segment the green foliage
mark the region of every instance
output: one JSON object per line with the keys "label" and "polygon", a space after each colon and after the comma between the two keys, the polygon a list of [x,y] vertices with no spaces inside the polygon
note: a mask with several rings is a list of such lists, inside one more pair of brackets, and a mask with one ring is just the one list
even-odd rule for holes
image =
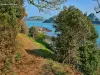
{"label": "green foliage", "polygon": [[57,49],[58,57],[60,59],[57,59],[61,62],[65,62],[66,61],[68,63],[72,63],[74,64],[77,59],[77,51],[78,47],[83,45],[85,43],[85,39],[86,41],[91,35],[90,28],[92,25],[90,21],[88,20],[87,16],[83,16],[85,15],[78,9],[73,6],[71,6],[67,9],[64,9],[58,16],[56,19],[54,27],[56,28],[57,37],[55,41],[56,51]]}
{"label": "green foliage", "polygon": [[29,30],[29,36],[33,37],[35,40],[43,40],[47,37],[46,36],[44,33],[40,32],[38,32],[38,28],[33,26],[33,28],[32,26]]}
{"label": "green foliage", "polygon": [[63,65],[59,63],[52,60],[48,60],[47,62],[48,63],[44,65],[43,68],[45,74],[48,74],[48,70],[50,74],[50,72],[54,75],[69,75],[69,73],[65,70],[65,66],[67,65]]}
{"label": "green foliage", "polygon": [[20,52],[16,52],[15,59],[16,61],[20,60],[21,56]]}
{"label": "green foliage", "polygon": [[37,40],[44,40],[46,37],[47,36],[43,33],[38,33],[37,38]]}
{"label": "green foliage", "polygon": [[34,37],[37,33],[38,35],[38,31],[37,28],[33,26],[34,27],[29,28],[29,36]]}
{"label": "green foliage", "polygon": [[85,45],[79,48],[79,54],[80,60],[79,60],[80,62],[80,66],[81,70],[84,74],[85,75],[98,75],[96,73],[100,65],[100,58],[99,60],[100,56],[99,54],[100,54],[98,49],[95,47],[97,47],[94,43],[90,42],[87,42]]}
{"label": "green foliage", "polygon": [[54,52],[47,48],[47,44],[46,43],[44,44],[45,43],[41,40],[42,41],[38,40],[38,41],[33,39],[32,37],[27,36],[29,39],[39,46],[40,46],[40,49],[32,50],[34,51],[29,51],[30,54],[32,54],[32,53],[38,56],[44,57],[45,58],[54,59],[55,57]]}
{"label": "green foliage", "polygon": [[[18,20],[19,22],[23,17],[23,12],[22,14],[23,10],[22,12],[23,6],[23,0],[0,0],[0,54],[1,58],[0,59],[0,63],[4,64],[3,65],[0,69],[1,71],[0,75],[7,75],[13,70],[11,69],[13,64],[14,64],[15,58],[14,60],[14,55],[18,48],[18,46],[17,48],[18,42],[16,41],[16,37],[19,31],[19,24]],[[10,5],[12,4],[16,4],[19,6]],[[3,4],[8,4],[6,5],[1,5]]]}
{"label": "green foliage", "polygon": [[50,9],[57,10],[58,10],[60,5],[61,5],[67,1],[68,0],[38,0],[37,2],[34,0],[28,0],[28,2],[37,7],[40,11],[44,11],[45,13],[45,9],[49,9],[48,12]]}
{"label": "green foliage", "polygon": [[4,67],[7,71],[5,72],[10,72],[11,70],[11,66],[9,62],[5,61],[4,66]]}
{"label": "green foliage", "polygon": [[48,45],[48,43],[44,41],[44,37],[43,39],[39,39],[35,41],[42,44],[47,48],[50,49],[52,49],[50,45],[49,43]]}
{"label": "green foliage", "polygon": [[[18,1],[14,0],[6,0],[8,1],[4,0],[0,0],[0,3],[3,4],[9,4],[7,5],[0,5],[0,25],[7,26],[11,25],[9,26],[15,26],[16,24],[17,17],[19,19],[20,18],[20,20],[23,16],[23,15],[22,11],[21,11],[23,7],[21,7],[23,3],[23,0]],[[9,5],[11,4],[16,4],[19,6]],[[20,16],[19,18],[18,16],[19,14]],[[9,12],[9,10],[10,10],[10,11]]]}
{"label": "green foliage", "polygon": [[60,13],[56,19],[54,27],[56,28],[57,37],[52,39],[54,40],[54,44],[55,48],[54,48],[57,54],[57,60],[60,62],[71,64],[76,67],[80,69],[85,75],[94,75],[99,65],[99,59],[98,61],[99,56],[99,52],[96,45],[94,44],[96,44],[96,40],[98,36],[93,25],[87,16],[84,14],[78,9],[73,6],[69,6],[71,7],[65,9]]}

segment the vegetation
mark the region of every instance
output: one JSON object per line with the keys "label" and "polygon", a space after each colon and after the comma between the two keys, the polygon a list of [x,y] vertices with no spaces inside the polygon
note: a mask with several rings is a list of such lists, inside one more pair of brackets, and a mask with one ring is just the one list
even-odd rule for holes
{"label": "vegetation", "polygon": [[[34,40],[32,37],[27,36],[30,40],[39,45],[40,47],[39,49],[34,50],[34,54],[38,55],[38,56],[44,57],[44,58],[51,58],[51,59],[54,59],[54,52],[47,48],[47,45],[44,44],[43,42],[39,42],[40,40],[37,41],[37,40]],[[48,44],[46,43],[46,44]]]}
{"label": "vegetation", "polygon": [[32,26],[29,30],[29,36],[33,37],[35,40],[42,40],[43,41],[46,37],[46,36],[43,32],[39,32],[39,29],[36,27]]}
{"label": "vegetation", "polygon": [[79,59],[80,63],[80,65],[79,63],[81,71],[85,74],[83,75],[97,75],[97,70],[99,69],[100,65],[99,64],[100,60],[99,57],[100,59],[99,51],[96,47],[95,44],[91,43],[87,42],[89,43],[87,43],[83,46],[79,48],[79,53],[80,61]]}
{"label": "vegetation", "polygon": [[54,16],[44,21],[43,23],[54,23],[56,18],[56,16]]}
{"label": "vegetation", "polygon": [[[20,55],[18,52],[16,55],[16,51],[19,50],[20,50],[18,46],[18,42],[16,41],[16,37],[20,31],[20,26],[21,28],[20,23],[21,19],[24,17],[25,9],[24,10],[23,5],[24,1],[22,0],[0,0],[0,4],[1,2],[0,7],[0,75],[13,75],[14,73],[13,67],[15,64],[17,59],[17,61],[18,61],[20,57]],[[26,33],[27,31],[24,31],[24,27],[22,27],[22,31],[20,32],[24,33],[24,32]],[[31,0],[27,0],[34,5],[36,6],[37,5],[33,4],[33,1]],[[12,4],[17,4],[16,6],[14,5],[9,5]],[[7,4],[8,5],[3,5],[3,4]],[[44,0],[41,2],[45,2]]]}
{"label": "vegetation", "polygon": [[22,19],[20,22],[21,30],[20,28],[20,33],[22,33],[28,35],[29,31],[29,29],[26,24],[24,20]]}
{"label": "vegetation", "polygon": [[94,44],[96,44],[96,40],[98,36],[93,25],[86,15],[85,15],[78,9],[73,6],[69,6],[71,7],[65,9],[60,13],[56,19],[54,27],[56,28],[57,37],[55,38],[54,43],[54,47],[56,48],[54,48],[57,54],[57,60],[62,63],[64,63],[71,64],[84,73],[84,75],[94,75],[97,69],[98,69],[99,63],[98,65],[99,61],[99,54],[98,54],[99,52],[96,45]]}
{"label": "vegetation", "polygon": [[55,1],[49,0],[38,0],[38,2],[35,2],[35,0],[29,0],[27,1],[35,6],[41,11],[45,12],[45,8],[47,11],[47,9],[51,10],[49,9],[55,10],[59,9],[59,6],[67,1],[68,0],[53,0]]}
{"label": "vegetation", "polygon": [[[15,74],[19,73],[21,75],[18,71],[24,68],[28,66],[28,68],[26,72],[24,73],[27,73],[28,69],[32,69],[31,75],[34,69],[34,72],[37,67],[40,70],[40,65],[41,63],[43,64],[42,66],[44,73],[44,75],[48,74],[51,75],[68,75],[66,74],[73,75],[79,75],[76,73],[72,73],[66,68],[67,66],[67,64],[72,66],[70,70],[75,69],[75,68],[79,71],[83,73],[85,75],[96,75],[100,68],[100,62],[99,58],[100,56],[100,52],[97,47],[96,42],[96,40],[98,36],[93,25],[87,16],[84,14],[78,9],[73,6],[71,6],[68,8],[64,8],[64,9],[56,18],[56,20],[54,26],[56,30],[57,37],[53,38],[54,43],[53,44],[54,47],[53,48],[55,52],[54,52],[47,48],[48,44],[45,42],[44,41],[45,37],[44,33],[39,33],[36,27],[31,27],[29,30],[29,36],[24,35],[25,34],[28,34],[28,28],[25,23],[22,19],[24,16],[25,10],[23,7],[23,0],[1,0],[0,3],[4,4],[8,4],[7,6],[5,5],[0,5],[0,75],[11,75]],[[35,2],[35,0],[28,0],[28,2],[39,8],[42,12],[43,11],[46,9],[57,9],[60,7],[58,6],[62,4],[67,0],[53,0],[55,1],[49,0],[38,0],[38,2]],[[23,35],[25,37],[21,38],[20,42],[21,42],[23,38],[25,39],[23,45],[23,50],[28,53],[26,53],[27,57],[23,56],[23,58],[21,58],[21,54],[22,55],[20,51],[21,50],[18,45],[19,45],[19,41],[18,41],[16,36],[17,36],[19,32],[24,33]],[[40,57],[52,59],[56,60],[59,62],[52,61],[47,59],[48,63],[44,64],[44,59],[40,58]],[[30,44],[30,39],[31,41],[32,48],[26,48],[27,44],[27,39],[29,44],[28,47]],[[12,5],[9,5],[10,3],[15,4],[17,4],[17,6]],[[33,48],[33,44],[34,45],[39,46],[35,48],[35,46]],[[99,19],[95,18],[96,21],[99,21],[97,20]],[[18,72],[16,73],[15,73],[15,69]],[[38,72],[41,74],[40,71],[37,71]],[[34,75],[37,75],[35,72]],[[40,62],[39,60],[43,60]],[[34,68],[34,64],[36,65]],[[52,17],[51,20],[53,21]],[[37,58],[39,58],[40,59],[38,60]],[[35,40],[32,39],[34,38]],[[30,54],[32,55],[27,55]]]}
{"label": "vegetation", "polygon": [[[3,75],[8,74],[6,75],[12,74],[13,70],[11,69],[13,64],[14,64],[15,60],[14,58],[15,52],[19,49],[18,44],[17,40],[16,42],[16,37],[19,31],[19,24],[18,20],[19,22],[23,17],[24,16],[23,13],[24,11],[23,10],[22,3],[23,5],[23,0],[18,1],[14,0],[0,0],[0,3],[5,4],[9,4],[7,5],[9,6],[4,5],[0,5],[0,54],[1,56],[0,63],[2,63],[2,67],[0,67],[0,75]],[[17,2],[18,6],[19,7],[15,6],[8,5],[11,4],[11,3],[14,4],[16,4]]]}

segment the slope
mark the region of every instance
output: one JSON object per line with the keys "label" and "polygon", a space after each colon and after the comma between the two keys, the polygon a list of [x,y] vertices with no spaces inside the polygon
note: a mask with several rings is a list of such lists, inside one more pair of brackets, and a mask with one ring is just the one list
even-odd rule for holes
{"label": "slope", "polygon": [[21,57],[19,61],[18,60],[15,66],[14,65],[14,70],[16,75],[18,74],[19,75],[81,75],[81,73],[75,70],[72,66],[66,65],[64,65],[50,59],[46,59],[49,58],[51,58],[54,53],[48,49],[42,44],[37,42],[31,38],[23,34],[18,34],[17,39],[19,42],[22,48],[20,51],[22,56]]}

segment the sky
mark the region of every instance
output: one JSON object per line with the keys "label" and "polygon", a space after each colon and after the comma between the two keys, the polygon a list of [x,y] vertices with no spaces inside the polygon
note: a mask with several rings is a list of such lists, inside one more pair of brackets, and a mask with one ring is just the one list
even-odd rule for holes
{"label": "sky", "polygon": [[[100,13],[96,14],[94,8],[94,6],[98,6],[97,5],[96,1],[92,0],[67,0],[67,2],[63,5],[66,5],[68,7],[73,5],[78,8],[84,13],[87,12],[87,14],[94,13],[95,13],[98,18],[100,18]],[[25,8],[28,15],[28,17],[35,16],[41,16],[45,18],[46,19],[53,16],[58,14],[58,12],[59,14],[62,9],[58,10],[54,11],[54,9],[52,12],[52,10],[46,13],[42,12],[39,12],[38,8],[28,3],[27,0],[25,0],[24,5]],[[62,8],[62,6],[60,7]]]}

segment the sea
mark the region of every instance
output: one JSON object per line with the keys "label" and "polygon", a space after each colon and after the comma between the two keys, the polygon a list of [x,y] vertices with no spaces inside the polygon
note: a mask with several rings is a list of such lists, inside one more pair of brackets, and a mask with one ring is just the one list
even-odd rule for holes
{"label": "sea", "polygon": [[[50,36],[56,36],[55,29],[53,26],[53,23],[43,23],[43,21],[26,21],[26,25],[27,24],[29,28],[33,26],[42,27],[48,28],[48,29],[53,31],[51,32],[47,32],[46,34]],[[98,25],[94,24],[94,26],[98,34],[97,43],[97,44],[100,48],[100,25]]]}

